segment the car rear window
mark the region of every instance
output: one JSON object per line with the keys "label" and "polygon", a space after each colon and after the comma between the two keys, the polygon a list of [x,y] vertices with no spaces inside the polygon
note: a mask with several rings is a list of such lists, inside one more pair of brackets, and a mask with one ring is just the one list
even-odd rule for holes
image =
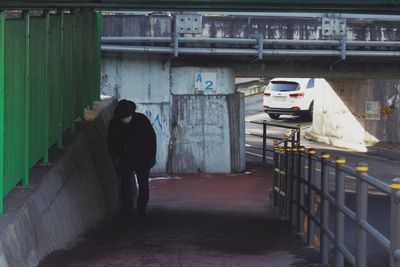
{"label": "car rear window", "polygon": [[273,91],[278,91],[282,92],[289,91],[296,91],[300,90],[299,84],[295,82],[276,81],[271,81],[268,87],[268,90]]}

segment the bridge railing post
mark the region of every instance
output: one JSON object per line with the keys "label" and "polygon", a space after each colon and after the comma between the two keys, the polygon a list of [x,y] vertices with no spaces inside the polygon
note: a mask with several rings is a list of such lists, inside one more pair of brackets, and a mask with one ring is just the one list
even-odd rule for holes
{"label": "bridge railing post", "polygon": [[277,141],[274,141],[273,150],[273,158],[274,178],[272,194],[273,194],[273,205],[274,207],[278,207],[278,202],[279,192],[276,191],[279,189],[278,178],[279,180],[279,170],[280,172],[279,163],[279,148],[277,144]]}
{"label": "bridge railing post", "polygon": [[400,267],[400,178],[396,178],[392,180],[391,188],[392,186],[391,203],[391,221],[390,242],[390,267]]}
{"label": "bridge railing post", "polygon": [[297,142],[297,147],[300,147],[301,145],[301,140],[300,142],[301,136],[301,125],[297,125],[297,132],[296,136]]}
{"label": "bridge railing post", "polygon": [[296,228],[297,224],[297,217],[298,219],[297,212],[297,207],[298,203],[297,192],[298,182],[297,184],[298,178],[298,170],[297,166],[298,162],[297,157],[298,159],[298,148],[294,146],[291,150],[291,184],[290,188],[291,208],[291,224],[293,228]]}
{"label": "bridge railing post", "polygon": [[262,162],[265,163],[266,161],[266,141],[267,137],[266,139],[267,129],[267,121],[265,120],[263,120],[263,137],[262,154]]}
{"label": "bridge railing post", "polygon": [[329,193],[329,165],[328,167],[327,162],[331,156],[327,153],[322,153],[321,156],[321,200],[320,233],[320,253],[321,261],[323,266],[328,266],[328,251],[329,253],[328,244],[328,238],[325,233],[329,228],[329,203],[326,197]]}
{"label": "bridge railing post", "polygon": [[301,207],[302,206],[304,206],[304,193],[305,185],[304,187],[305,169],[305,160],[302,153],[304,153],[305,149],[304,147],[299,147],[298,150],[298,155],[297,162],[298,160],[297,171],[298,176],[297,183],[297,190],[296,194],[297,194],[296,198],[298,202],[297,209],[297,232],[298,234],[302,234],[304,233],[303,229],[304,225],[303,221],[304,219],[304,213]]}
{"label": "bridge railing post", "polygon": [[315,184],[315,162],[313,158],[313,157],[316,153],[316,150],[312,148],[308,150],[308,168],[307,193],[308,197],[307,224],[307,245],[310,247],[314,247],[314,225],[312,219],[311,221],[311,216],[314,216],[315,212],[314,211],[314,201],[315,195],[313,187]]}
{"label": "bridge railing post", "polygon": [[[345,217],[342,211],[338,208],[336,208],[335,215],[336,215],[335,222],[335,267],[344,267],[344,258],[343,254],[339,251],[338,246],[344,244],[344,235],[345,221]],[[336,165],[335,172],[335,182],[336,200],[337,206],[345,206],[345,194],[344,177],[344,173],[340,167],[346,163],[346,159],[343,157],[337,157],[335,161]]]}
{"label": "bridge railing post", "polygon": [[284,187],[285,201],[284,209],[285,219],[288,220],[289,220],[289,209],[290,205],[289,186],[289,153],[288,138],[289,137],[285,136],[284,143],[284,150],[285,148],[284,155],[284,174],[285,172],[284,179]]}
{"label": "bridge railing post", "polygon": [[285,162],[284,158],[285,154],[285,149],[284,147],[280,147],[279,152],[279,180],[278,187],[279,185],[278,198],[278,208],[279,214],[282,218],[284,216],[285,208],[285,198],[283,194],[284,190],[285,174],[284,168]]}
{"label": "bridge railing post", "polygon": [[361,178],[368,170],[368,163],[359,163],[356,167],[357,174],[356,187],[356,267],[367,267],[367,232],[361,227],[361,223],[367,219],[368,201],[368,187],[366,182]]}

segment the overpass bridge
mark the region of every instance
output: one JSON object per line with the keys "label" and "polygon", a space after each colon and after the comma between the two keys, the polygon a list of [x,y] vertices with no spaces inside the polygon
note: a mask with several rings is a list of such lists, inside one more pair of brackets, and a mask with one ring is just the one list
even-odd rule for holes
{"label": "overpass bridge", "polygon": [[[209,1],[206,6],[203,1],[148,1],[144,3],[136,1],[10,1],[0,2],[0,143],[0,205],[7,195],[2,223],[0,265],[5,266],[34,266],[49,252],[63,246],[110,210],[115,209],[116,191],[115,176],[104,146],[105,126],[110,117],[110,110],[102,114],[83,134],[75,135],[76,119],[84,116],[84,109],[91,108],[97,110],[99,104],[91,105],[99,96],[100,84],[107,89],[116,90],[120,96],[136,99],[157,129],[160,148],[157,170],[183,171],[226,172],[245,169],[243,135],[243,99],[235,92],[233,81],[245,59],[247,69],[257,65],[261,72],[269,68],[269,51],[275,43],[269,43],[266,33],[249,36],[210,36],[214,40],[200,39],[205,46],[196,47],[198,39],[175,34],[170,41],[163,41],[165,45],[174,45],[174,49],[160,49],[170,56],[154,57],[148,54],[143,57],[104,55],[103,78],[100,81],[100,18],[93,8],[117,10],[127,8],[161,10],[213,10],[270,11],[366,12],[398,15],[399,3],[392,1],[372,1],[364,2],[348,1],[328,2],[324,1],[294,2],[256,1]],[[304,42],[279,40],[277,50],[305,51],[295,55],[297,62],[308,62],[317,50],[325,50],[324,61],[332,70],[331,62],[340,59],[336,64],[345,66],[353,60],[355,65],[350,70],[354,72],[362,59],[352,59],[360,47],[372,58],[364,64],[374,74],[373,65],[380,67],[392,66],[395,74],[398,41],[395,34],[385,38],[373,37],[373,42],[366,44],[367,39],[357,40],[332,39],[321,43],[317,40]],[[217,64],[198,61],[197,66],[188,66],[189,56],[180,61],[187,51],[198,52],[198,47],[203,51],[223,53],[240,51],[237,70]],[[199,92],[194,80],[197,73],[209,75],[218,86],[211,92]],[[398,241],[393,239],[390,247],[392,266],[398,266]],[[292,60],[276,67],[285,70],[293,64],[299,68],[305,66]],[[48,165],[48,161],[55,163],[62,149],[71,139],[74,140],[54,166]],[[238,37],[242,40],[232,44],[239,47],[225,47],[220,43]],[[329,18],[332,24],[339,23],[341,18]],[[119,59],[127,68],[117,68]],[[42,168],[36,163],[44,163],[47,167]],[[209,49],[208,45],[215,46],[217,50]],[[395,32],[393,25],[387,32]],[[383,25],[379,33],[386,33]],[[141,46],[149,41],[141,39]],[[109,75],[112,71],[116,72],[115,76]],[[372,127],[381,128],[378,123]],[[318,17],[317,24],[322,26]]]}
{"label": "overpass bridge", "polygon": [[[312,72],[315,77],[345,77],[360,78],[365,77],[396,78],[399,66],[399,50],[400,42],[398,16],[371,15],[366,18],[348,14],[282,14],[266,13],[262,15],[255,13],[244,15],[232,13],[218,14],[186,14],[172,13],[168,15],[159,14],[146,16],[117,14],[105,16],[102,43],[103,54],[113,52],[163,56],[163,61],[170,61],[175,66],[192,64],[203,66],[230,66],[238,76],[246,76],[250,75],[264,77],[285,76],[289,77],[294,75],[308,77]],[[147,30],[132,30],[141,28]]]}

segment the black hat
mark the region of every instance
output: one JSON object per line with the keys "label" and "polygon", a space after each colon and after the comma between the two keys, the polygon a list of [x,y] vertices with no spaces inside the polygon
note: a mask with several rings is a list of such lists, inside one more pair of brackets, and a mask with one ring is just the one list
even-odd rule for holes
{"label": "black hat", "polygon": [[135,103],[129,100],[123,99],[119,101],[114,111],[114,116],[118,118],[125,118],[131,116],[135,112],[136,108],[136,107]]}

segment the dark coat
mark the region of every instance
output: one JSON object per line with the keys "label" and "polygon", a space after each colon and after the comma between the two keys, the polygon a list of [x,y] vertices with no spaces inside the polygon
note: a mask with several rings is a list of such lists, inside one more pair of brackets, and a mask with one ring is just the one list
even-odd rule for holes
{"label": "dark coat", "polygon": [[156,136],[153,128],[149,120],[145,115],[135,112],[130,123],[123,123],[119,118],[115,117],[110,121],[108,131],[108,150],[111,157],[114,161],[118,160],[123,163],[131,165],[136,169],[144,169],[153,167],[155,163],[156,151]]}

